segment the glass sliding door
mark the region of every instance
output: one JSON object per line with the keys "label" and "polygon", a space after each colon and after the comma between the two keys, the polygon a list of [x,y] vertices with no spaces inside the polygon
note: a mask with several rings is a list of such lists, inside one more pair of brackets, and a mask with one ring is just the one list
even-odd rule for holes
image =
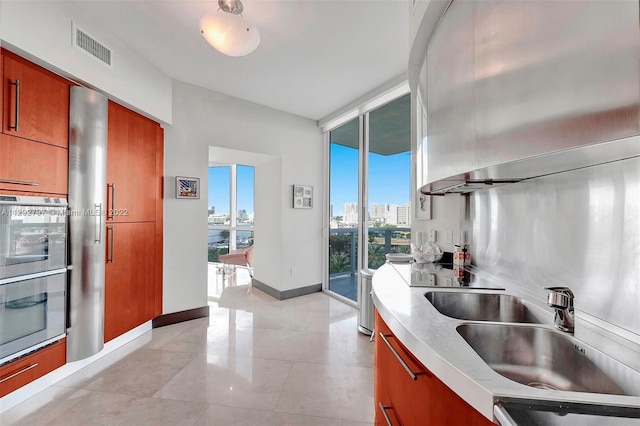
{"label": "glass sliding door", "polygon": [[358,259],[359,188],[360,140],[360,118],[356,118],[330,132],[329,163],[329,214],[330,218],[329,243],[329,276],[328,289],[357,303]]}
{"label": "glass sliding door", "polygon": [[358,303],[358,271],[365,267],[376,269],[385,263],[387,253],[410,253],[411,198],[411,101],[408,93],[329,131],[329,199],[328,290]]}
{"label": "glass sliding door", "polygon": [[384,265],[386,253],[410,253],[411,232],[411,141],[410,136],[411,104],[410,95],[406,95],[368,113],[368,169],[367,178],[369,218],[367,225],[368,256],[368,267],[374,269]]}

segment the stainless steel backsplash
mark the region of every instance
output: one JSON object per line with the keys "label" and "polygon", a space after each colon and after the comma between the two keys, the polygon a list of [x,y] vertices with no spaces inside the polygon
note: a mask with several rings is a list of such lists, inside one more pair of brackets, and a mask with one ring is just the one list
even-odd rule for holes
{"label": "stainless steel backsplash", "polygon": [[569,286],[574,292],[576,309],[640,336],[640,157],[629,159],[538,178],[471,194],[468,222],[472,232],[471,246],[475,265],[481,269],[525,287],[543,299],[546,286]]}

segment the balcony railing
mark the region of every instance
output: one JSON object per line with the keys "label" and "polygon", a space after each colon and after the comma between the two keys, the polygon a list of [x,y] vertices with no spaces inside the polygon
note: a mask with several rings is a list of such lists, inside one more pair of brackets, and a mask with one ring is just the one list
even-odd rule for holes
{"label": "balcony railing", "polygon": [[[388,253],[410,253],[410,228],[373,227],[368,229],[368,267],[374,269],[382,265],[385,261],[385,255]],[[357,274],[357,228],[338,228],[330,230],[329,255],[329,267],[331,276],[339,274]]]}

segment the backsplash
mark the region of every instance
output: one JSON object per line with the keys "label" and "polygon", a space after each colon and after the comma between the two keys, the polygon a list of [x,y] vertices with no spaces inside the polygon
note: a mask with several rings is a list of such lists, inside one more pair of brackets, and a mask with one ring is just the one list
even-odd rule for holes
{"label": "backsplash", "polygon": [[470,207],[467,225],[471,227],[473,263],[481,269],[523,286],[543,298],[546,293],[545,286],[568,286],[574,291],[576,309],[640,336],[640,311],[637,307],[640,300],[640,157],[620,161],[561,173],[488,190],[477,191],[469,196]]}

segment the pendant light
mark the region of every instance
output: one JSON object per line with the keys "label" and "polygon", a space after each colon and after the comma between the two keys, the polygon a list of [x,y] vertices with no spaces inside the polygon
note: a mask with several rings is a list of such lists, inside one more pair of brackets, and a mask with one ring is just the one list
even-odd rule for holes
{"label": "pendant light", "polygon": [[260,42],[260,36],[256,28],[242,16],[243,6],[240,0],[218,0],[219,10],[215,12],[205,15],[200,21],[200,30],[204,37],[210,45],[223,54],[230,56],[238,57],[247,55],[254,51],[258,46]]}

